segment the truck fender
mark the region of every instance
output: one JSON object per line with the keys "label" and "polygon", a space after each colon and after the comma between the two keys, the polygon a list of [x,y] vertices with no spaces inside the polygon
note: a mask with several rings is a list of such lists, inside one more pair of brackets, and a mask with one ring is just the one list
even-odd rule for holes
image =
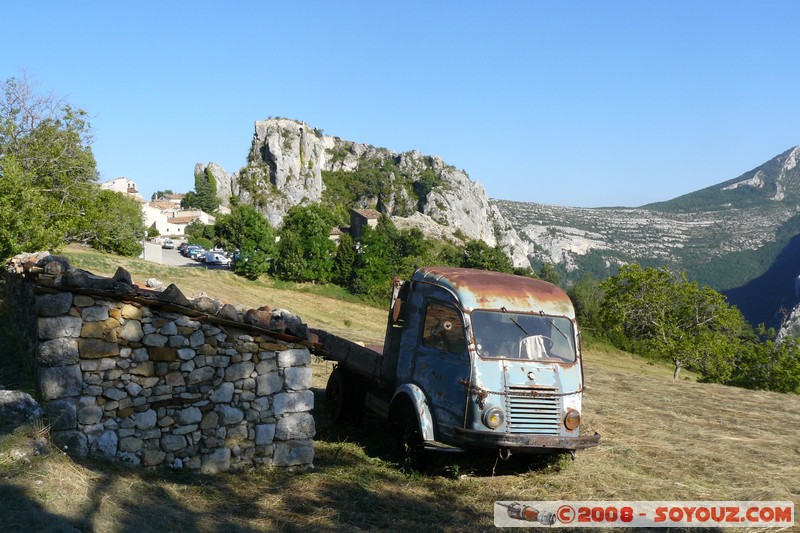
{"label": "truck fender", "polygon": [[391,416],[396,410],[400,408],[403,402],[409,402],[413,408],[417,416],[422,437],[424,441],[435,441],[435,431],[434,423],[426,397],[424,393],[417,385],[410,383],[406,383],[399,388],[395,393],[392,399],[389,411]]}

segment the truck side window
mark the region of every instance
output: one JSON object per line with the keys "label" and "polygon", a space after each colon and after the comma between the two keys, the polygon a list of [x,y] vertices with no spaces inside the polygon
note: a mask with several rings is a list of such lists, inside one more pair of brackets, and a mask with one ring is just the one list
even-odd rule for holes
{"label": "truck side window", "polygon": [[466,350],[465,334],[460,313],[455,308],[434,302],[428,302],[426,307],[424,329],[422,342],[423,346],[437,349],[456,354],[463,354]]}

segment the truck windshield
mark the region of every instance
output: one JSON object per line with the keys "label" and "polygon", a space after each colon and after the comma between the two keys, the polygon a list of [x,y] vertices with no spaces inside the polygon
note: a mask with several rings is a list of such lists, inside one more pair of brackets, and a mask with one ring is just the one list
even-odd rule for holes
{"label": "truck windshield", "polygon": [[500,358],[534,360],[555,360],[561,362],[574,362],[576,358],[573,325],[569,318],[507,312],[478,310],[471,313],[474,337],[478,354],[485,358]]}

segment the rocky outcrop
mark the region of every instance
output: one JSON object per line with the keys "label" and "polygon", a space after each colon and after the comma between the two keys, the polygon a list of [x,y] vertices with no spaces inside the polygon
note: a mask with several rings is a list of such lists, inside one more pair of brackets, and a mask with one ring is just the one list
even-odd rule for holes
{"label": "rocky outcrop", "polygon": [[22,425],[27,424],[43,416],[44,412],[36,401],[28,394],[21,391],[3,390],[0,384],[0,429],[12,429]]}
{"label": "rocky outcrop", "polygon": [[[321,172],[354,172],[366,165],[382,168],[384,184],[381,195],[377,196],[367,192],[356,200],[356,208],[378,208],[389,216],[409,217],[417,211],[439,224],[457,230],[469,239],[480,239],[492,246],[502,244],[516,266],[528,266],[528,246],[499,210],[491,205],[482,185],[471,180],[465,172],[446,164],[441,158],[412,151],[399,154],[387,149],[348,141],[325,135],[319,130],[299,121],[275,118],[257,122],[247,164],[241,171],[230,174],[214,163],[196,165],[195,173],[207,171],[217,179],[217,190],[223,205],[228,205],[230,196],[238,197],[241,201],[258,207],[274,226],[279,226],[288,209],[295,205],[312,204],[320,201],[325,187]],[[423,198],[414,190],[423,178],[432,180],[433,185],[423,193]]]}

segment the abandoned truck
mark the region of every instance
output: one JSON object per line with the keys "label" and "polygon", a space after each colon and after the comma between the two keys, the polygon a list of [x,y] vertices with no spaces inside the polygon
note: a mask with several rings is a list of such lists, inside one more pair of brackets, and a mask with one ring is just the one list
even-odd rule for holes
{"label": "abandoned truck", "polygon": [[319,337],[317,354],[336,362],[326,387],[326,401],[333,418],[358,420],[366,409],[388,419],[400,450],[413,460],[423,457],[426,450],[453,451],[481,448],[498,450],[502,459],[514,453],[571,452],[598,445],[600,434],[581,435],[579,431],[584,383],[580,338],[571,301],[560,288],[540,280],[489,271],[455,268],[421,268],[405,283],[395,279],[383,349],[365,347],[320,330],[316,332]]}

